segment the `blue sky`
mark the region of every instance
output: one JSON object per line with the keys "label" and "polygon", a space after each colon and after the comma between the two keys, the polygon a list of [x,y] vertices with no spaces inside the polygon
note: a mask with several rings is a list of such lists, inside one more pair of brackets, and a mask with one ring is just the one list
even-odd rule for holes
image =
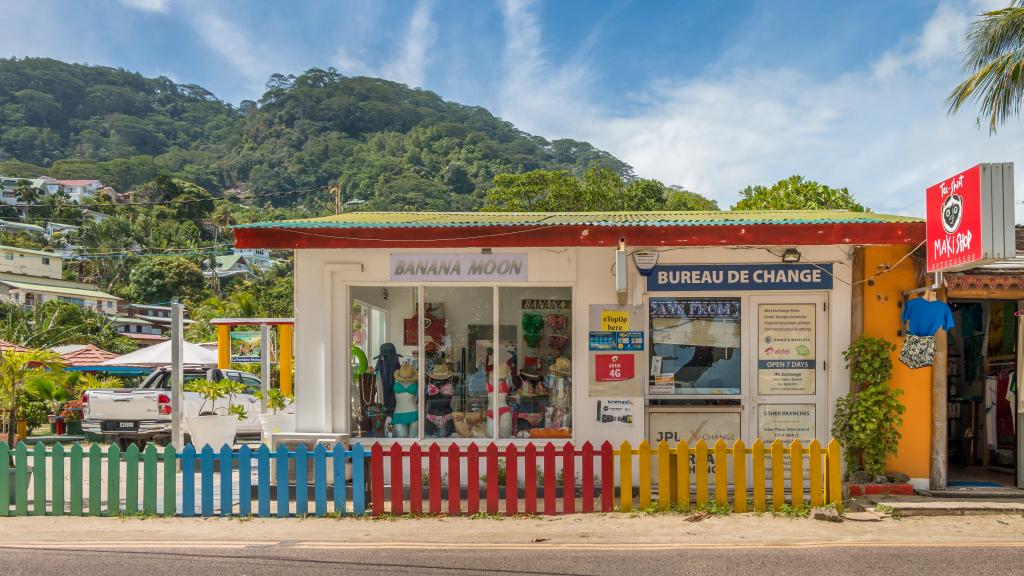
{"label": "blue sky", "polygon": [[381,76],[434,91],[447,99],[486,107],[524,130],[550,138],[568,137],[587,140],[631,163],[639,174],[712,196],[727,207],[746,184],[769,183],[796,172],[834,186],[845,186],[875,210],[920,215],[924,188],[979,161],[1020,161],[1024,146],[1019,120],[992,136],[976,127],[971,111],[949,118],[942,100],[960,78],[959,56],[966,27],[977,12],[1004,4],[1002,0],[797,1],[629,0],[354,0],[277,2],[264,0],[162,0],[34,1],[4,0],[6,34],[0,37],[0,56],[49,56],[71,61],[117,66],[205,86],[227,102],[258,98],[271,72],[296,73],[309,68],[333,66],[345,74]]}

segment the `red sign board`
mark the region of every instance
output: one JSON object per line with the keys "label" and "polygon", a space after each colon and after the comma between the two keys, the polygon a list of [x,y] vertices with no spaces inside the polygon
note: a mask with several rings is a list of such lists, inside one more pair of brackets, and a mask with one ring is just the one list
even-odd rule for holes
{"label": "red sign board", "polygon": [[595,354],[595,382],[614,382],[632,380],[635,376],[635,372],[634,355],[630,353],[624,353],[620,354]]}
{"label": "red sign board", "polygon": [[978,165],[928,188],[926,192],[927,226],[927,266],[929,273],[952,268],[961,268],[984,259],[983,240],[983,214],[981,180],[982,166]]}

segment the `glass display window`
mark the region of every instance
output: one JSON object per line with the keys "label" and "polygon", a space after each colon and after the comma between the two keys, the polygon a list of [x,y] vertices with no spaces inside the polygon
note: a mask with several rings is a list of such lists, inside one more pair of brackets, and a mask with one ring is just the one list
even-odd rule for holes
{"label": "glass display window", "polygon": [[740,298],[680,297],[650,298],[649,307],[651,345],[649,391],[651,395],[707,396],[741,395],[742,307]]}

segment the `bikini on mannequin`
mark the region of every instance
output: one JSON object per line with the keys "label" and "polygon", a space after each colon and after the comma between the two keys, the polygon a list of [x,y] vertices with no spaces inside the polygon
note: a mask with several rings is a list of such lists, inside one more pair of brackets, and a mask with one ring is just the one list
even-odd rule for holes
{"label": "bikini on mannequin", "polygon": [[416,425],[418,418],[418,411],[416,403],[418,386],[418,373],[412,364],[406,363],[395,374],[395,381],[394,388],[396,403],[392,421],[395,437],[404,438],[415,436],[417,432]]}
{"label": "bikini on mannequin", "polygon": [[[504,362],[498,366],[498,392],[497,396],[498,416],[499,437],[504,438],[511,437],[512,431],[512,418],[511,409],[507,403],[507,398],[510,391],[510,386],[508,382],[509,376],[509,368]],[[494,396],[489,394],[488,399],[487,422],[487,433],[488,437],[493,437],[493,432]],[[490,382],[486,385],[489,393],[493,392],[493,386]]]}

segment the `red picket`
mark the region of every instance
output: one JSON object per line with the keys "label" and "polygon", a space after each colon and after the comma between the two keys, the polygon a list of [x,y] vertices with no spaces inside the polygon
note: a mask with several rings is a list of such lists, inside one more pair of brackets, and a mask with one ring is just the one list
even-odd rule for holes
{"label": "red picket", "polygon": [[582,511],[586,513],[594,511],[594,494],[593,471],[593,459],[594,453],[592,445],[589,441],[583,444],[582,449],[582,470],[581,474],[582,490]]}
{"label": "red picket", "polygon": [[526,445],[524,460],[524,480],[525,502],[525,514],[537,514],[537,482],[536,484],[537,472],[536,447],[532,442]]}
{"label": "red picket", "polygon": [[476,514],[479,510],[480,490],[479,459],[479,449],[476,443],[471,443],[467,451],[467,513],[470,515]]}
{"label": "red picket", "polygon": [[548,443],[545,447],[543,453],[544,477],[544,515],[557,515],[556,504],[556,470],[555,449],[553,443]]}
{"label": "red picket", "polygon": [[509,444],[506,449],[506,476],[505,480],[506,484],[505,489],[506,515],[511,516],[517,514],[518,510],[518,485],[517,462],[517,450],[515,444]]}
{"label": "red picket", "polygon": [[497,514],[499,509],[498,451],[497,447],[492,441],[487,448],[487,512],[491,514]]}
{"label": "red picket", "polygon": [[409,450],[410,500],[410,513],[415,514],[422,514],[422,449],[418,443],[412,445]]}
{"label": "red picket", "polygon": [[563,455],[563,513],[568,514],[575,513],[575,451],[571,442],[567,442],[563,447],[562,451]]}
{"label": "red picket", "polygon": [[614,457],[613,448],[610,442],[606,441],[601,445],[601,497],[602,501],[601,508],[602,512],[614,512]]}
{"label": "red picket", "polygon": [[379,516],[384,513],[385,490],[384,489],[384,456],[383,449],[380,443],[375,443],[371,449],[371,491],[372,515]]}
{"label": "red picket", "polygon": [[403,453],[402,446],[396,442],[390,447],[391,471],[391,512],[394,514],[404,514],[403,475],[403,467],[402,463]]}
{"label": "red picket", "polygon": [[428,459],[429,465],[429,501],[431,514],[441,514],[441,451],[439,445],[435,443],[428,449],[429,455]]}
{"label": "red picket", "polygon": [[460,462],[461,454],[459,446],[453,443],[448,447],[448,493],[449,515],[457,515],[461,514],[461,501]]}

